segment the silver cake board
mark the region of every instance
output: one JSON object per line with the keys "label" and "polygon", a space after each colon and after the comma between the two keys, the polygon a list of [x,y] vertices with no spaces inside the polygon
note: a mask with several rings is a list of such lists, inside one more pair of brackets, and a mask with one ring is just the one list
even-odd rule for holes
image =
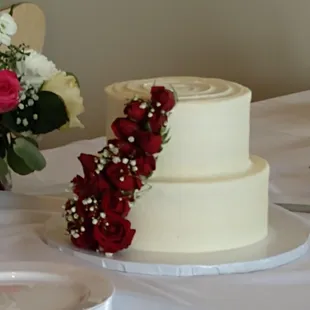
{"label": "silver cake board", "polygon": [[138,251],[129,249],[116,254],[112,257],[106,257],[97,253],[81,250],[73,246],[70,241],[68,236],[64,235],[65,228],[65,224],[64,220],[58,217],[53,217],[46,223],[43,237],[43,241],[49,245],[63,252],[80,258],[91,263],[111,270],[129,273],[160,276],[190,276],[213,275],[245,273],[270,269],[287,264],[299,258],[307,252],[310,244],[309,239],[310,227],[301,217],[286,210],[278,206],[271,204],[269,208],[269,223],[268,236],[263,240],[252,245],[238,249],[208,253],[187,254],[179,253],[174,254]]}

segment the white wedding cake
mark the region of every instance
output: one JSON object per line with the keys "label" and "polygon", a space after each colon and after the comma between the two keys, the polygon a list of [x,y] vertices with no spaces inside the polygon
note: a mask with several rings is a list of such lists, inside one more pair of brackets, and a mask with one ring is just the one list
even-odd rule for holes
{"label": "white wedding cake", "polygon": [[249,154],[249,137],[251,90],[236,83],[217,79],[190,77],[169,77],[130,81],[112,84],[105,89],[108,99],[106,126],[108,139],[114,137],[110,127],[115,118],[122,116],[125,101],[135,96],[147,97],[153,84],[174,89],[177,94],[178,101],[169,119],[169,124],[171,140],[166,144],[157,161],[156,170],[149,181],[151,188],[143,190],[129,214],[128,219],[137,231],[130,249],[142,251],[188,253],[209,252],[233,249],[249,245],[259,241],[267,236],[268,224],[268,191],[269,169],[268,163],[262,158]]}

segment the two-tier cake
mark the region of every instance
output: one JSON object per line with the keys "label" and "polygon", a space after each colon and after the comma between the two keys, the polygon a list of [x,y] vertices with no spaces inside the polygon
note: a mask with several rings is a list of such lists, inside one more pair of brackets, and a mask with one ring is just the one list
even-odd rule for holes
{"label": "two-tier cake", "polygon": [[217,79],[190,77],[167,77],[116,83],[106,87],[107,101],[107,116],[106,121],[108,138],[113,138],[111,123],[118,117],[122,116],[126,100],[135,96],[148,97],[152,84],[161,85],[174,89],[177,94],[178,101],[169,118],[170,140],[165,146],[157,160],[156,170],[149,181],[150,188],[144,189],[127,217],[136,231],[130,248],[142,251],[185,253],[212,252],[243,247],[259,241],[266,237],[268,232],[268,191],[269,169],[268,163],[260,157],[249,154],[249,138],[251,90],[236,83]]}

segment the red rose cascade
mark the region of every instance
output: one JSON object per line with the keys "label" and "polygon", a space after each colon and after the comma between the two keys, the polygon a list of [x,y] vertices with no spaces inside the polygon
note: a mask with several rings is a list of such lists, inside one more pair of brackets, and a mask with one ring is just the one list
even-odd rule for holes
{"label": "red rose cascade", "polygon": [[164,144],[168,142],[168,132],[167,123],[168,117],[175,105],[176,101],[174,93],[162,86],[153,86],[151,90],[151,98],[146,100],[136,97],[125,104],[124,112],[125,116],[116,119],[111,126],[116,138],[107,141],[106,147],[96,155],[81,154],[79,158],[84,172],[84,177],[78,175],[71,181],[74,197],[66,202],[64,215],[67,222],[67,231],[70,235],[71,241],[76,247],[108,254],[112,254],[129,247],[135,235],[135,231],[127,217],[133,204],[138,197],[141,189],[147,185],[147,180],[152,174],[156,168],[156,156],[161,151]]}

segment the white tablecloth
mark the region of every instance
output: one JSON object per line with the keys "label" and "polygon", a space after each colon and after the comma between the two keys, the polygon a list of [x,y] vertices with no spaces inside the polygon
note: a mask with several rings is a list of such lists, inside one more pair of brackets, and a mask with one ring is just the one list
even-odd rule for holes
{"label": "white tablecloth", "polygon": [[[310,253],[293,263],[270,271],[241,275],[183,278],[164,278],[127,275],[101,270],[114,281],[118,290],[114,305],[115,309],[162,309],[210,309],[214,310],[271,309],[308,309],[310,286]],[[272,201],[281,202],[310,203],[310,91],[300,93],[252,104],[251,141],[251,152],[265,157],[271,163],[271,172],[270,195]],[[88,152],[93,153],[101,149],[104,142],[103,137],[93,140],[77,142],[60,148],[44,151],[49,166],[43,171],[26,177],[13,176],[14,191],[18,193],[54,195],[64,191],[67,184],[76,173],[80,172],[81,168],[76,158],[81,152]],[[0,261],[36,260],[41,261],[66,262],[72,264],[86,264],[49,248],[38,238],[33,229],[39,224],[30,224],[36,220],[28,216],[28,225],[17,222],[9,227],[3,224],[7,221],[6,216],[13,218],[20,215],[20,211],[14,211],[14,203],[12,199],[10,208],[13,210],[0,215],[2,219],[0,229]],[[47,204],[43,203],[39,207],[48,210]],[[59,206],[56,199],[53,208]],[[288,230],[288,234],[294,233]]]}

